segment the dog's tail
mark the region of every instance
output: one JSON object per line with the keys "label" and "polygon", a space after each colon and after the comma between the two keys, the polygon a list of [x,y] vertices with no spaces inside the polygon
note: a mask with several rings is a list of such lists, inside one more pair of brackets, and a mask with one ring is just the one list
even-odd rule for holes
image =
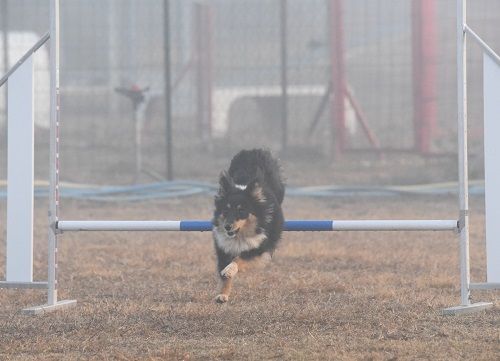
{"label": "dog's tail", "polygon": [[[248,184],[255,179],[268,186],[276,198],[280,205],[284,199],[285,189],[285,183],[283,178],[281,166],[277,158],[273,157],[270,151],[266,149],[254,149],[250,150],[242,150],[235,156],[231,162],[228,172],[236,184]],[[240,166],[244,163],[244,167]]]}

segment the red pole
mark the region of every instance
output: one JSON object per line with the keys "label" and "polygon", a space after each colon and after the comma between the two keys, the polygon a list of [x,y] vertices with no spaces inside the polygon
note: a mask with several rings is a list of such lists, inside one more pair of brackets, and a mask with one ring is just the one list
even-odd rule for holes
{"label": "red pole", "polygon": [[197,68],[197,106],[198,130],[203,144],[209,147],[212,134],[212,69],[213,65],[212,60],[212,15],[211,6],[199,3],[195,4],[195,29],[194,33],[195,37],[195,60]]}
{"label": "red pole", "polygon": [[437,49],[436,28],[436,0],[413,0],[412,5],[412,9],[413,45],[412,49],[413,55],[413,72],[414,124],[414,146],[417,151],[423,154],[429,154],[431,151],[432,139],[436,126],[437,105],[436,100],[436,53]]}
{"label": "red pole", "polygon": [[331,98],[331,109],[332,123],[334,131],[333,137],[334,141],[335,157],[340,156],[346,148],[346,135],[345,112],[345,107],[344,103],[346,86],[345,74],[344,51],[344,43],[343,20],[342,6],[343,0],[330,0],[330,5],[329,9],[330,13],[330,46],[331,68],[331,75],[333,95]]}
{"label": "red pole", "polygon": [[206,45],[204,57],[205,57],[205,74],[206,82],[205,86],[206,94],[206,105],[207,109],[206,122],[206,129],[208,140],[208,144],[211,148],[212,130],[212,114],[213,100],[212,96],[213,86],[213,39],[212,35],[213,25],[213,13],[211,5],[207,3],[205,10],[205,31]]}
{"label": "red pole", "polygon": [[203,42],[202,33],[202,27],[201,4],[195,3],[193,6],[193,42],[194,46],[193,55],[195,66],[195,77],[194,77],[196,93],[196,121],[200,139],[202,138],[202,130],[204,106],[203,95],[204,95],[203,88],[203,82],[202,78],[203,74],[202,67],[202,40]]}

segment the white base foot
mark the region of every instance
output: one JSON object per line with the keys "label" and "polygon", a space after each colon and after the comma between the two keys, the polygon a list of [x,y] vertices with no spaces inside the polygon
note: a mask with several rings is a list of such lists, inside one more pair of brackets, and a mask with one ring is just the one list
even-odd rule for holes
{"label": "white base foot", "polygon": [[481,311],[492,307],[494,303],[486,302],[479,302],[477,303],[473,303],[469,305],[463,305],[447,308],[442,311],[443,316],[444,315],[455,315],[471,313]]}
{"label": "white base foot", "polygon": [[57,310],[69,308],[75,306],[77,302],[76,300],[64,300],[56,303],[52,305],[47,305],[36,306],[28,308],[22,310],[22,313],[30,315],[38,315],[55,311]]}

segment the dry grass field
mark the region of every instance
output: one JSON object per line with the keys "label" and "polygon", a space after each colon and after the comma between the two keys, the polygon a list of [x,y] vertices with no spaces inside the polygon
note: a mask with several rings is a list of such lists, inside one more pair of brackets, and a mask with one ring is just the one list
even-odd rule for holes
{"label": "dry grass field", "polygon": [[[42,291],[0,290],[0,360],[209,360],[325,360],[500,360],[500,294],[496,292],[473,292],[474,300],[495,301],[495,307],[485,312],[463,316],[441,316],[440,309],[459,303],[458,241],[455,234],[438,232],[386,232],[286,233],[272,263],[263,269],[238,275],[232,299],[223,306],[213,302],[218,288],[210,233],[111,233],[65,233],[60,238],[60,299],[78,299],[78,306],[72,310],[34,317],[22,315],[19,309],[46,302]],[[285,199],[284,210],[288,219],[454,218],[458,215],[455,197],[395,198],[339,199]],[[211,198],[206,196],[142,203],[98,203],[64,200],[60,215],[65,219],[191,219],[210,218]],[[471,245],[473,280],[482,281],[485,276],[483,203],[472,198]],[[35,275],[38,280],[46,277],[46,234],[45,225],[46,203],[38,202],[36,209],[36,242]],[[0,257],[5,257],[2,245]]]}

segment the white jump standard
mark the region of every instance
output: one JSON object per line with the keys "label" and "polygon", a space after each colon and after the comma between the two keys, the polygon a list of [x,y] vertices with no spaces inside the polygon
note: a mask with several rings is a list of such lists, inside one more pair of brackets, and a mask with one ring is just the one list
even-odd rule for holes
{"label": "white jump standard", "polygon": [[[8,137],[8,196],[7,200],[8,228],[7,246],[6,259],[7,267],[6,282],[0,282],[0,288],[42,288],[48,291],[47,304],[23,310],[27,314],[37,314],[76,305],[76,300],[57,301],[57,240],[55,226],[58,208],[58,162],[59,89],[59,0],[50,0],[50,31],[41,38],[1,79],[0,86],[8,81],[8,122],[9,126]],[[33,167],[34,136],[33,91],[34,84],[33,75],[33,57],[36,51],[50,38],[50,175],[49,220],[51,226],[48,231],[48,282],[32,282],[33,269],[33,194],[34,190]],[[20,165],[22,170],[17,169]]]}
{"label": "white jump standard", "polygon": [[[8,216],[7,243],[7,268],[6,281],[0,283],[0,288],[27,288],[48,289],[47,304],[23,310],[29,314],[37,314],[76,305],[76,300],[58,301],[58,278],[57,253],[58,235],[63,232],[80,231],[211,231],[211,221],[186,220],[180,221],[139,221],[59,220],[59,95],[59,0],[50,0],[50,31],[0,80],[0,86],[9,78],[10,87],[8,94],[9,108],[8,115],[10,120],[19,126],[9,124],[8,143],[8,162],[16,171],[9,169],[7,209]],[[500,92],[500,57],[475,33],[466,25],[466,0],[457,0],[457,38],[458,122],[459,206],[458,219],[448,220],[290,220],[285,222],[285,231],[454,231],[460,236],[460,264],[461,302],[459,306],[445,309],[443,314],[454,314],[471,312],[491,307],[491,302],[470,303],[470,291],[474,289],[500,289],[500,221],[500,191],[496,189],[500,181],[500,165],[495,159],[500,150],[500,143],[496,141],[500,132],[500,103],[494,99]],[[467,148],[467,94],[466,47],[467,33],[483,48],[485,55],[484,93],[485,109],[485,178],[487,257],[487,283],[470,283],[468,179]],[[50,173],[49,196],[48,263],[48,281],[33,281],[33,251],[32,246],[33,228],[33,68],[31,64],[34,52],[50,37],[50,104],[51,108],[50,125]],[[21,148],[15,146],[23,143]]]}

